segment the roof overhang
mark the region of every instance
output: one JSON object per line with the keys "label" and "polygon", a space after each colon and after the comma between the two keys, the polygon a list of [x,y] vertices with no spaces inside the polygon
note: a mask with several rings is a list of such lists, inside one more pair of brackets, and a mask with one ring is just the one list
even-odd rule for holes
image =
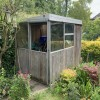
{"label": "roof overhang", "polygon": [[55,21],[60,22],[72,23],[77,24],[82,24],[82,21],[77,19],[74,19],[69,17],[65,17],[53,14],[44,14],[44,15],[32,17],[33,18],[29,18],[22,22],[34,23],[39,22]]}

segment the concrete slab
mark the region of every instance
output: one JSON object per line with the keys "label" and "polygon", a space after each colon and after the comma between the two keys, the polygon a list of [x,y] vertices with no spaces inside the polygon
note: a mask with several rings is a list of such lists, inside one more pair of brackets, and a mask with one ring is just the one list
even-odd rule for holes
{"label": "concrete slab", "polygon": [[49,87],[48,86],[38,82],[38,81],[32,79],[30,82],[30,85],[32,93],[34,94],[41,91],[45,90]]}

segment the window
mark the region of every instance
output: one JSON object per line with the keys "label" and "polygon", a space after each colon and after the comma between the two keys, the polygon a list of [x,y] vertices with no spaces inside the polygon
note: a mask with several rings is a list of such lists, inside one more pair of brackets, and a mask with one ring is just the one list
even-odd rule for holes
{"label": "window", "polygon": [[65,48],[69,47],[74,45],[74,24],[66,23],[65,26],[65,35],[64,33],[65,39]]}
{"label": "window", "polygon": [[20,23],[20,29],[16,35],[17,41],[17,46],[20,48],[28,48],[28,27],[27,23]]}
{"label": "window", "polygon": [[74,33],[74,24],[67,23],[66,25],[65,23],[65,33]]}
{"label": "window", "polygon": [[51,51],[59,50],[64,48],[64,42],[63,39],[64,41],[63,36],[63,23],[57,22],[51,22]]}
{"label": "window", "polygon": [[47,23],[31,23],[31,45],[32,43],[31,49],[34,50],[38,51],[47,52]]}

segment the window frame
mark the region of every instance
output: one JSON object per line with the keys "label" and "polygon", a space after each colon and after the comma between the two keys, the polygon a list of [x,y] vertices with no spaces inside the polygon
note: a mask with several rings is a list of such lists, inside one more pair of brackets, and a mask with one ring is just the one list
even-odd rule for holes
{"label": "window frame", "polygon": [[[64,23],[64,48],[69,48],[74,46],[74,42],[75,32],[75,24],[73,23]],[[68,47],[65,47],[65,39],[66,41],[65,37],[67,36],[73,36],[73,45]],[[66,30],[65,27],[66,29],[65,25],[67,24],[72,24],[74,27],[73,33],[66,33],[65,30]]]}
{"label": "window frame", "polygon": [[[51,35],[50,40],[51,40],[50,43],[51,47],[50,48],[51,52],[52,52],[60,51],[64,49],[64,36],[63,38],[64,34],[64,22],[54,21],[51,21],[50,24],[50,37]],[[59,23],[63,25],[62,28],[63,28],[62,32],[63,31],[62,35],[63,41],[63,48],[57,49],[59,50],[54,50],[52,51],[52,41],[51,37],[52,39],[52,34],[51,29],[52,23],[51,25],[52,22],[55,23],[59,24],[57,23]],[[55,25],[57,24],[53,24]]]}

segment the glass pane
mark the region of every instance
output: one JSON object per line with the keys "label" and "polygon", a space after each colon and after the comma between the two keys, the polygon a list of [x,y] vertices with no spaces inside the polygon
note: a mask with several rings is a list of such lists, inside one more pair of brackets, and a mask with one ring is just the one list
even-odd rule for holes
{"label": "glass pane", "polygon": [[69,47],[74,45],[74,35],[66,35],[65,38],[65,48]]}
{"label": "glass pane", "polygon": [[16,36],[17,40],[17,46],[20,48],[28,48],[28,27],[27,23],[21,23],[20,25],[20,29],[17,34]]}
{"label": "glass pane", "polygon": [[56,22],[52,22],[51,25],[51,51],[59,50],[64,48],[63,34],[63,23]]}
{"label": "glass pane", "polygon": [[74,33],[74,24],[67,23],[66,25],[65,23],[65,33]]}
{"label": "glass pane", "polygon": [[31,41],[32,39],[31,43],[32,41],[32,45],[31,49],[33,50],[46,52],[47,50],[47,23],[32,23],[31,26],[31,36],[32,34],[31,38],[32,36]]}

